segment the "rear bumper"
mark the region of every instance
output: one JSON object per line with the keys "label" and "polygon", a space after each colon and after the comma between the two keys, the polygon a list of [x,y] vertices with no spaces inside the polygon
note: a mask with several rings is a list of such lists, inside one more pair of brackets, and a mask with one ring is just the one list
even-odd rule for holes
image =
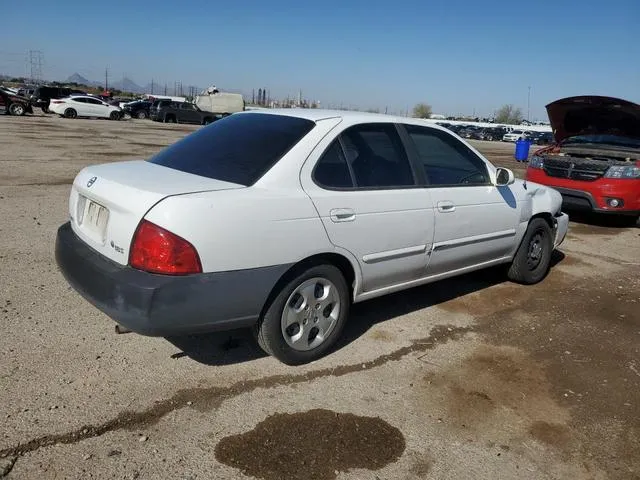
{"label": "rear bumper", "polygon": [[272,289],[289,266],[283,265],[237,271],[209,273],[177,277],[152,274],[114,263],[92,249],[76,236],[68,222],[58,229],[55,251],[57,264],[68,283],[87,300],[122,326],[140,334],[152,336],[171,336],[231,329],[251,326],[258,320],[262,309]]}

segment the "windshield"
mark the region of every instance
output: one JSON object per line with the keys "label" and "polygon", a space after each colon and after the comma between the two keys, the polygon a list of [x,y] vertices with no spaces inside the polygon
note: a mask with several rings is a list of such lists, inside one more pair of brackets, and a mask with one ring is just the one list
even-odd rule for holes
{"label": "windshield", "polygon": [[569,137],[562,142],[563,145],[578,144],[583,144],[587,143],[592,144],[601,144],[621,146],[635,148],[640,148],[640,139],[632,138],[622,136],[608,135],[581,135]]}

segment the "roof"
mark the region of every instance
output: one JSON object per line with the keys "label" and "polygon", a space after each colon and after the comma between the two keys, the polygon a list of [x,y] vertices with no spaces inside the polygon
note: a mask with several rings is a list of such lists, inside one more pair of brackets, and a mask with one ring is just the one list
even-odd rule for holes
{"label": "roof", "polygon": [[392,116],[390,115],[353,111],[315,109],[298,108],[281,108],[277,109],[246,110],[244,113],[253,113],[262,114],[283,115],[307,119],[313,121],[317,121],[332,118],[341,118],[368,121],[374,121],[384,119],[384,121],[405,121],[409,118]]}

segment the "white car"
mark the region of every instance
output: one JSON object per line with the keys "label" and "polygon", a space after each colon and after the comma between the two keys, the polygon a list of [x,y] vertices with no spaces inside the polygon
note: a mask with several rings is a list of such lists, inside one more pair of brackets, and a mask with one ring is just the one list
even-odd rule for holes
{"label": "white car", "polygon": [[526,132],[522,130],[512,130],[512,131],[503,135],[502,141],[507,142],[515,142],[522,139],[523,140],[527,138],[528,136],[527,132]]}
{"label": "white car", "polygon": [[235,113],[191,134],[146,161],[130,161],[85,167],[75,178],[70,194],[69,221],[59,228],[56,243],[56,261],[69,283],[93,304],[127,329],[146,335],[168,336],[252,326],[263,349],[288,365],[316,360],[335,344],[348,317],[350,304],[494,265],[508,264],[508,278],[528,285],[541,281],[549,270],[552,251],[566,237],[568,218],[561,210],[562,197],[556,190],[516,179],[510,170],[493,166],[480,153],[451,132],[422,120],[352,112],[285,109]]}
{"label": "white car", "polygon": [[122,116],[122,110],[118,107],[107,103],[96,97],[84,95],[74,95],[59,99],[52,99],[50,103],[49,110],[52,112],[67,118],[87,117],[106,118],[113,120],[119,120]]}

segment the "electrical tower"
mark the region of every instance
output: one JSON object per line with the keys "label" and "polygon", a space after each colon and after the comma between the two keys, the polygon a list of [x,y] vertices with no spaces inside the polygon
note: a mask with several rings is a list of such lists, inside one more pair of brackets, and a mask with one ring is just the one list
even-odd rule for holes
{"label": "electrical tower", "polygon": [[31,84],[40,84],[42,81],[43,52],[39,50],[29,50],[30,77]]}

